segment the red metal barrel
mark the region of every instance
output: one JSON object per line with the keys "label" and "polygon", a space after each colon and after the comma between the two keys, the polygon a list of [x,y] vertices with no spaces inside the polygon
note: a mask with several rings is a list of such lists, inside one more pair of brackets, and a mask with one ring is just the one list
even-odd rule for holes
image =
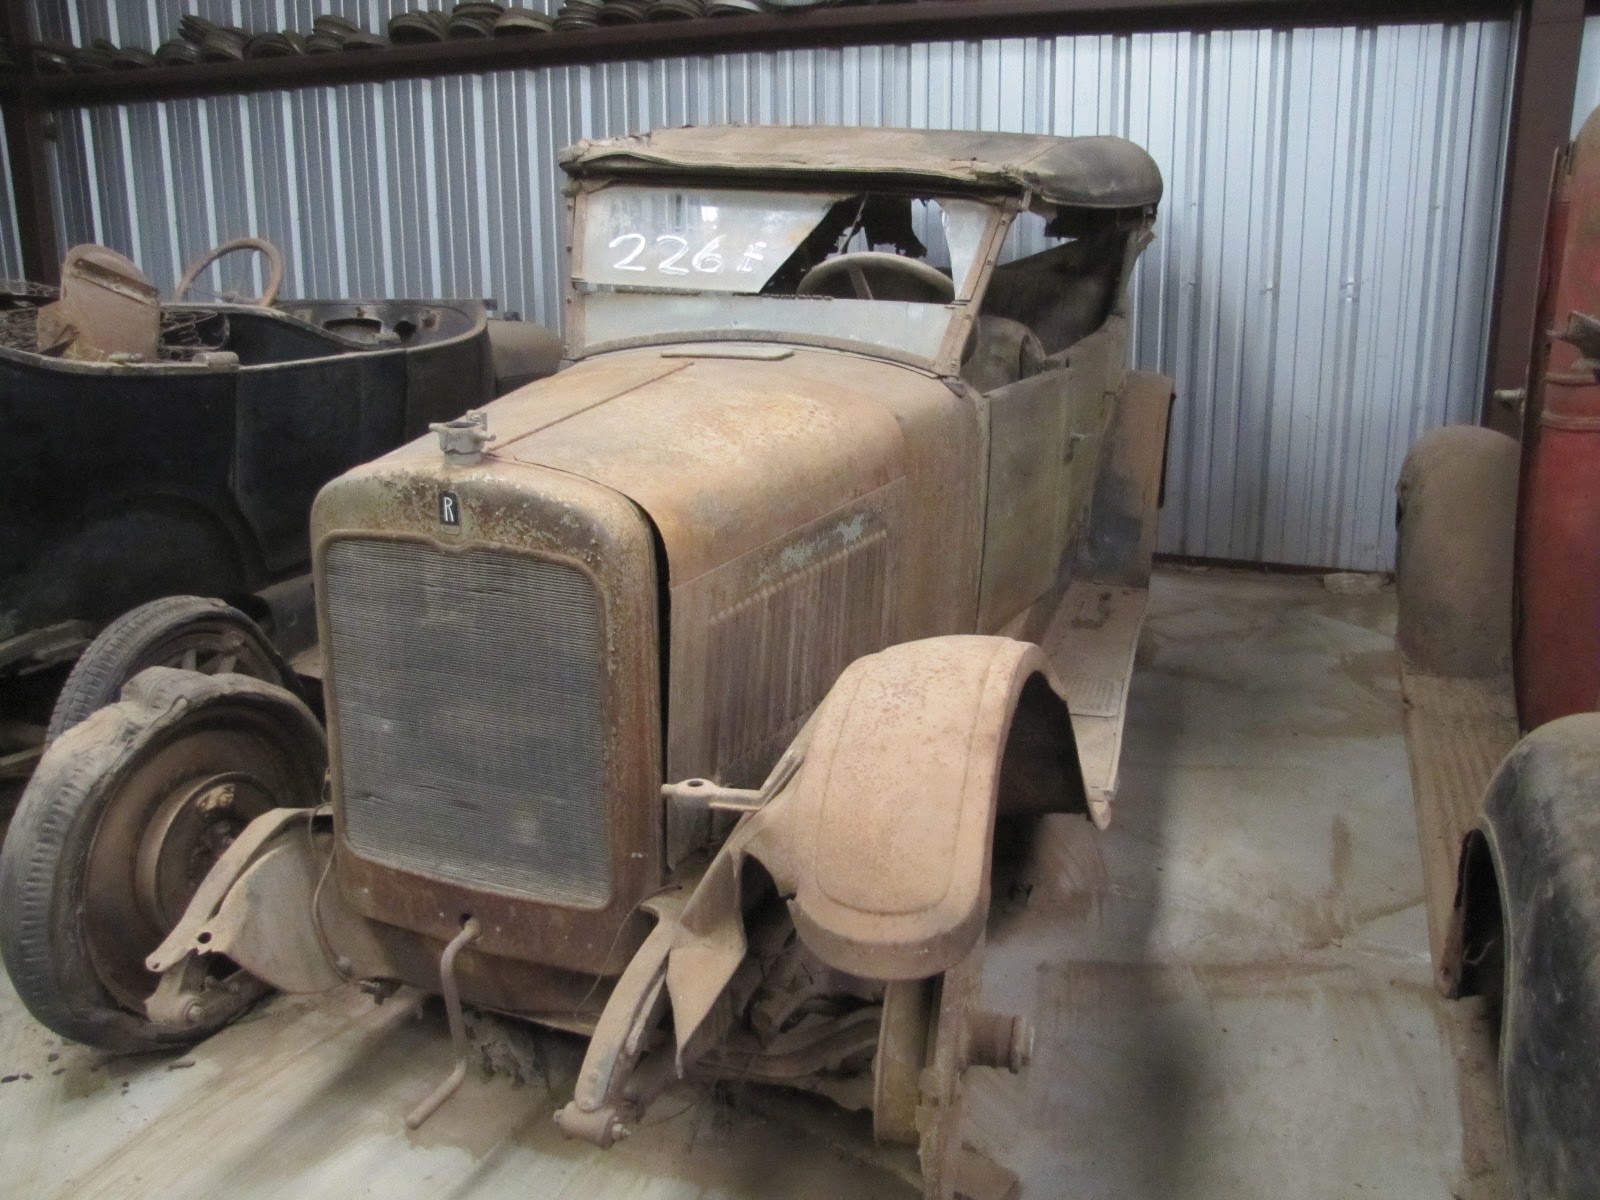
{"label": "red metal barrel", "polygon": [[1571,312],[1600,315],[1600,112],[1587,120],[1556,183],[1555,200],[1546,234],[1546,276],[1540,311],[1542,335],[1531,371],[1520,489],[1517,559],[1515,670],[1519,716],[1528,730],[1561,716],[1596,708],[1600,692],[1600,387],[1578,348],[1549,334],[1566,329]]}

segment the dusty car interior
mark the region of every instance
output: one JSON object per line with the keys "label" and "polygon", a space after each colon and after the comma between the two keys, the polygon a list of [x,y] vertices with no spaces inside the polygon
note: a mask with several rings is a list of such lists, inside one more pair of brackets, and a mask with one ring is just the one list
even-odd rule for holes
{"label": "dusty car interior", "polygon": [[238,355],[242,368],[344,354],[355,348],[372,349],[423,346],[450,340],[471,332],[472,316],[454,307],[402,301],[376,301],[354,304],[340,300],[286,305],[279,311],[175,309],[172,320],[188,322],[183,351],[191,355],[202,350],[228,350]]}
{"label": "dusty car interior", "polygon": [[[0,535],[0,739],[6,779],[25,780],[47,740],[106,702],[143,666],[185,663],[280,678],[288,673],[287,660],[315,646],[305,523],[316,490],[331,476],[493,395],[554,370],[559,352],[553,333],[517,321],[493,320],[493,305],[473,300],[301,300],[270,306],[282,275],[282,254],[273,244],[251,237],[226,244],[194,261],[172,303],[163,303],[134,262],[102,246],[78,246],[65,258],[62,287],[11,283],[0,287],[0,456],[11,499]],[[268,261],[267,285],[253,303],[218,294],[209,305],[187,298],[206,264],[242,249],[258,250]],[[184,595],[207,601],[196,605],[148,609]]]}
{"label": "dusty car interior", "polygon": [[[614,308],[682,335],[720,330],[730,318],[754,331],[841,337],[849,323],[889,348],[930,347],[943,327],[925,311],[933,305],[950,311],[964,292],[993,215],[969,199],[885,192],[836,195],[663,191],[618,184],[596,195],[588,205],[583,256],[575,267],[591,328],[605,330]],[[1092,215],[1042,204],[1016,216],[963,354],[963,375],[983,392],[1049,368],[1050,360],[1105,323],[1132,264],[1128,241],[1143,234],[1138,217]],[[844,301],[844,305],[808,308],[789,300]],[[761,297],[746,305],[729,297]]]}
{"label": "dusty car interior", "polygon": [[[237,355],[241,367],[262,366],[347,353],[351,350],[424,345],[455,338],[471,331],[471,316],[449,306],[422,305],[404,301],[374,301],[357,304],[341,301],[311,301],[270,309],[236,305],[213,307],[172,305],[163,307],[157,353],[160,361],[186,363],[199,354],[226,351]],[[0,347],[27,352],[37,350],[37,309],[50,298],[35,291],[0,293]]]}
{"label": "dusty car interior", "polygon": [[836,340],[854,333],[885,346],[913,350],[936,346],[946,314],[970,276],[993,213],[970,200],[895,195],[666,190],[619,184],[594,193],[586,209],[583,250],[573,274],[583,289],[586,324],[595,338],[613,342],[610,323],[625,319],[680,336],[741,326],[753,332],[807,334]]}

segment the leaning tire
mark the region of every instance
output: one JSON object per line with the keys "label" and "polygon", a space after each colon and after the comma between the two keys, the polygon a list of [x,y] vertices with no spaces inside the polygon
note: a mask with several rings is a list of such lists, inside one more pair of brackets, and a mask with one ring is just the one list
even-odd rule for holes
{"label": "leaning tire", "polygon": [[237,1006],[218,1005],[203,1024],[181,1028],[154,1025],[142,1007],[158,981],[143,963],[177,921],[206,870],[248,820],[272,807],[316,804],[325,767],[325,743],[319,724],[302,702],[284,689],[243,676],[151,668],[129,683],[123,700],[93,714],[48,747],[17,808],[0,854],[0,955],[21,999],[37,1019],[62,1036],[116,1051],[148,1050],[198,1040],[241,1010],[255,992],[241,987]]}
{"label": "leaning tire", "polygon": [[246,614],[216,599],[180,595],[160,598],[129,610],[106,627],[82,653],[57,697],[46,735],[50,742],[100,709],[116,701],[126,683],[142,670],[153,666],[178,667],[208,674],[235,673],[282,684],[289,678],[281,658],[257,625]]}
{"label": "leaning tire", "polygon": [[1427,674],[1480,678],[1510,670],[1513,567],[1519,451],[1518,442],[1503,434],[1479,427],[1451,426],[1426,433],[1408,453],[1397,488],[1398,551],[1396,569],[1399,616],[1396,640],[1410,665]]}

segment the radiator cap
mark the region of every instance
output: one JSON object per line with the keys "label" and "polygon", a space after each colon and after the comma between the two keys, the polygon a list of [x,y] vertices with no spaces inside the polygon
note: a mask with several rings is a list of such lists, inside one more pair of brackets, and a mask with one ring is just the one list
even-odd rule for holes
{"label": "radiator cap", "polygon": [[483,450],[493,439],[487,430],[487,414],[480,410],[470,410],[462,416],[448,422],[430,424],[430,430],[438,434],[441,449],[448,461],[453,464],[468,465],[481,462]]}

